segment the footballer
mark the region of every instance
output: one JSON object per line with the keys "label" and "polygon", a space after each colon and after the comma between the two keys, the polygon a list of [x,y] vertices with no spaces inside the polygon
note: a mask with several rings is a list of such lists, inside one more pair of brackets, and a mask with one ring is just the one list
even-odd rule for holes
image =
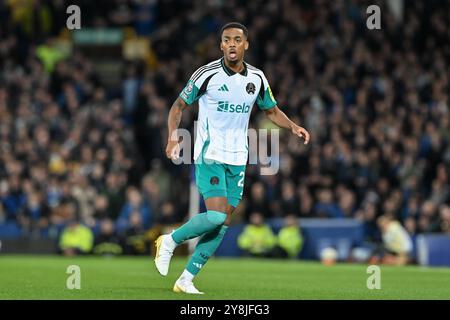
{"label": "footballer", "polygon": [[248,155],[247,129],[252,108],[255,103],[267,116],[274,123],[280,127],[288,129],[304,140],[305,145],[311,140],[308,131],[291,121],[278,107],[264,73],[244,61],[244,55],[249,46],[247,28],[240,23],[232,22],[225,25],[221,30],[220,48],[223,53],[223,57],[199,68],[194,72],[170,110],[168,118],[168,141],[166,149],[166,156],[173,160],[178,159],[180,151],[179,142],[171,139],[179,126],[184,108],[199,100],[197,135],[194,147],[194,156],[196,184],[205,201],[207,211],[195,216],[170,234],[160,236],[156,241],[156,251],[155,264],[158,271],[163,276],[167,276],[171,258],[176,247],[185,241],[196,237],[200,237],[194,252],[181,275],[175,282],[173,291],[191,294],[203,294],[193,284],[194,278],[218,248],[227,230],[233,212],[242,198],[246,166]]}

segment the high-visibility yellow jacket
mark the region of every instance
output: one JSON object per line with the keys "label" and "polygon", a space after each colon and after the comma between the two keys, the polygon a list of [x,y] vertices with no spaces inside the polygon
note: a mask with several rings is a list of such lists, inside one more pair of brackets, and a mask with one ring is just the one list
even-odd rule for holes
{"label": "high-visibility yellow jacket", "polygon": [[76,248],[86,253],[91,251],[93,246],[93,234],[91,230],[87,227],[80,224],[76,225],[78,226],[73,227],[69,227],[65,228],[61,236],[59,244],[60,248],[64,250],[68,248]]}
{"label": "high-visibility yellow jacket", "polygon": [[253,254],[260,254],[268,251],[276,245],[277,239],[269,226],[265,225],[258,226],[254,225],[247,225],[242,234],[238,238],[238,246],[242,249],[248,251]]}
{"label": "high-visibility yellow jacket", "polygon": [[278,245],[285,250],[288,254],[288,256],[292,258],[297,257],[301,250],[303,243],[303,237],[298,226],[287,226],[289,227],[284,227],[279,231],[278,236]]}

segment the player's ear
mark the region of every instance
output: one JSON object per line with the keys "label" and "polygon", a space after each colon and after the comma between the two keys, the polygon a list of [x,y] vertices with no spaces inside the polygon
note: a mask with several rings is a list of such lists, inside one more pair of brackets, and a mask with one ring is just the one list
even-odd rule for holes
{"label": "player's ear", "polygon": [[220,50],[223,51],[224,51],[223,44],[222,40],[221,42],[220,40]]}
{"label": "player's ear", "polygon": [[245,40],[245,50],[247,50],[249,46],[249,44],[248,40]]}

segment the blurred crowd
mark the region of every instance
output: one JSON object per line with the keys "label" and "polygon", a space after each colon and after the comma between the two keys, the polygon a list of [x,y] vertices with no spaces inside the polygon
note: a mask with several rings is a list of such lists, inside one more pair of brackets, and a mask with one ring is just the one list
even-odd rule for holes
{"label": "blurred crowd", "polygon": [[[241,21],[248,27],[250,47],[245,60],[264,71],[280,108],[311,132],[312,138],[308,147],[287,131],[281,133],[279,171],[277,175],[260,176],[260,165],[249,165],[246,172],[244,199],[236,212],[233,222],[246,221],[255,212],[265,218],[293,216],[299,217],[356,218],[364,222],[368,240],[381,240],[377,218],[385,214],[399,220],[411,236],[425,232],[450,232],[450,125],[449,110],[450,45],[449,2],[439,0],[406,2],[402,20],[395,17],[385,3],[377,1],[182,1],[126,0],[104,1],[81,1],[82,26],[133,27],[138,35],[149,37],[157,62],[152,69],[142,63],[122,61],[124,70],[120,88],[106,88],[100,80],[92,62],[76,49],[71,55],[55,54],[48,61],[39,49],[57,35],[65,23],[65,1],[28,0],[29,7],[20,6],[20,1],[0,1],[0,223],[15,222],[30,236],[47,236],[77,221],[89,227],[121,234],[158,225],[181,223],[188,215],[191,166],[176,166],[165,159],[166,123],[170,106],[196,68],[220,56],[218,30],[228,21]],[[374,2],[381,7],[381,30],[366,29],[366,7]],[[272,128],[265,115],[254,108],[250,128]],[[180,126],[192,130],[197,111],[195,106],[186,110]]]}
{"label": "blurred crowd", "polygon": [[[71,56],[60,54],[49,60],[40,54],[42,49],[51,48],[52,27],[48,31],[47,38],[37,37],[34,32],[27,29],[26,20],[14,20],[17,9],[24,9],[12,0],[10,7],[1,2],[2,27],[0,32],[0,223],[17,223],[25,236],[39,237],[44,236],[56,237],[66,225],[79,222],[99,232],[113,222],[114,233],[124,234],[137,226],[146,230],[156,223],[173,223],[183,218],[183,208],[176,207],[173,199],[183,199],[172,194],[170,175],[161,168],[161,160],[155,159],[150,163],[144,163],[136,142],[134,127],[128,123],[121,92],[110,91],[101,84],[92,62],[76,50]],[[44,1],[28,1],[40,8],[46,8]],[[149,147],[153,142],[149,139],[144,147]],[[23,55],[24,46],[28,51]]]}

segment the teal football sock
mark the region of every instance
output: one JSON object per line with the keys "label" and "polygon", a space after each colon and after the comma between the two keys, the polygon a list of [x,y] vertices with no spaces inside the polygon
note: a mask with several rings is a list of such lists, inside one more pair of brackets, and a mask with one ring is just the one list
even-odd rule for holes
{"label": "teal football sock", "polygon": [[178,244],[180,244],[185,241],[202,235],[212,231],[225,222],[227,215],[221,212],[209,210],[205,213],[199,214],[192,218],[187,222],[177,229],[176,229],[172,235],[173,240]]}
{"label": "teal football sock", "polygon": [[218,227],[213,231],[204,235],[199,241],[192,256],[187,264],[186,269],[188,271],[193,275],[197,275],[208,260],[215,252],[221,243],[228,226],[224,225]]}

